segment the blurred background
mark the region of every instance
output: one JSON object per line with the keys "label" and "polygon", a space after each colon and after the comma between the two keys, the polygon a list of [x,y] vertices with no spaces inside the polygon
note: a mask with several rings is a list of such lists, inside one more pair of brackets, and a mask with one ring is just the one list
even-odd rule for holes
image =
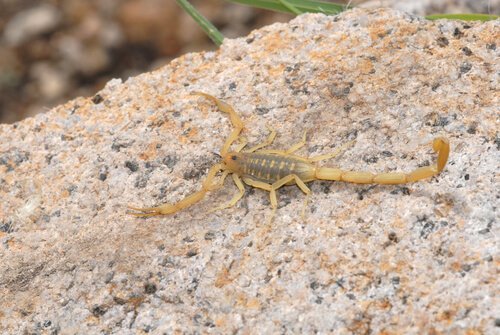
{"label": "blurred background", "polygon": [[[184,53],[205,50],[216,50],[215,46],[192,19],[172,0],[0,0],[0,123],[12,123],[48,109],[78,96],[92,96],[112,78],[120,78],[125,80],[129,77],[158,68]],[[293,16],[230,3],[223,0],[190,0],[191,4],[204,14],[227,38],[245,36],[252,30],[272,23],[289,21]],[[392,7],[421,15],[437,13],[482,13],[499,14],[500,0],[351,0],[352,5],[367,7]],[[336,0],[337,4],[349,2]]]}

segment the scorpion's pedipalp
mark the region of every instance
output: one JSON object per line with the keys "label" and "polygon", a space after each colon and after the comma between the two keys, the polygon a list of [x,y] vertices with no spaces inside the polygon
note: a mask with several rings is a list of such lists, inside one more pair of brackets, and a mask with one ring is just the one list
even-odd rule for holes
{"label": "scorpion's pedipalp", "polygon": [[438,137],[433,142],[433,148],[438,154],[437,164],[419,168],[409,173],[388,173],[374,174],[369,172],[345,171],[340,169],[321,167],[316,169],[315,176],[318,179],[343,181],[347,182],[363,184],[368,184],[372,183],[377,184],[399,184],[410,183],[439,174],[443,169],[448,159],[450,149],[448,140],[442,137]]}
{"label": "scorpion's pedipalp", "polygon": [[222,180],[217,183],[213,183],[214,178],[219,171],[224,170],[224,164],[216,164],[211,167],[205,180],[202,185],[202,189],[173,204],[165,204],[155,207],[141,208],[130,206],[127,208],[140,212],[141,213],[128,213],[138,217],[147,217],[151,216],[172,214],[196,203],[203,199],[206,193],[222,186],[223,181],[227,175],[227,173],[223,173]]}
{"label": "scorpion's pedipalp", "polygon": [[192,92],[192,94],[197,95],[203,96],[203,97],[207,98],[217,105],[218,109],[228,114],[229,114],[232,124],[234,128],[233,130],[225,142],[221,150],[221,156],[224,156],[229,150],[229,148],[234,141],[238,138],[240,133],[244,127],[243,123],[238,115],[230,105],[219,99],[211,95],[201,92]]}

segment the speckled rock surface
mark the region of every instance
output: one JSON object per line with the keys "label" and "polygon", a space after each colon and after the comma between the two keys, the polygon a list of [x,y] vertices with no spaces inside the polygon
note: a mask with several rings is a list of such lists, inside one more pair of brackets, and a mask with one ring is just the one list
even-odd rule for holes
{"label": "speckled rock surface", "polygon": [[[244,38],[226,41],[219,51],[185,55],[160,70],[122,81],[113,80],[94,98],[80,98],[17,124],[0,126],[0,323],[1,334],[26,333],[54,334],[273,333],[399,334],[444,333],[491,334],[499,329],[498,271],[499,267],[498,190],[499,135],[498,124],[499,22],[479,23],[428,21],[393,10],[368,11],[357,9],[338,16],[304,15],[286,24],[276,24],[257,31]],[[172,216],[141,219],[126,215],[126,204],[146,206],[177,200],[197,190],[231,128],[228,118],[205,99],[188,94],[198,89],[222,98],[235,107],[246,124],[244,135],[252,144],[265,140],[268,124],[279,132],[274,148],[287,147],[308,130],[308,145],[297,153],[307,156],[329,152],[353,139],[356,144],[325,165],[373,171],[408,171],[435,161],[428,142],[437,135],[449,137],[453,148],[448,165],[440,176],[406,186],[364,186],[334,182],[312,182],[310,186],[313,192],[303,220],[300,215],[305,196],[294,186],[279,190],[279,206],[272,226],[266,223],[271,211],[267,193],[249,188],[236,207],[211,214],[208,210],[228,200],[237,190],[231,182],[193,207]]]}

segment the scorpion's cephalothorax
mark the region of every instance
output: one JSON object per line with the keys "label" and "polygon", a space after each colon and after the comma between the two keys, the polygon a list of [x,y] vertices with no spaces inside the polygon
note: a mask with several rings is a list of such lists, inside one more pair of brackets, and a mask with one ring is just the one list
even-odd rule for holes
{"label": "scorpion's cephalothorax", "polygon": [[295,174],[302,180],[306,182],[310,181],[314,179],[314,165],[310,164],[303,158],[291,155],[284,155],[276,153],[241,153],[231,152],[224,157],[224,161],[227,167],[230,171],[241,175],[247,177],[267,183],[272,183],[288,175]]}

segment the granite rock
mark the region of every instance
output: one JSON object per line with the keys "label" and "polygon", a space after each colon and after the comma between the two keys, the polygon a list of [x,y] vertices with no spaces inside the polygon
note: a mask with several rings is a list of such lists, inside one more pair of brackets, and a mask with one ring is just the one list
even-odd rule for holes
{"label": "granite rock", "polygon": [[[498,127],[499,22],[430,21],[398,11],[356,9],[337,16],[303,15],[286,24],[275,24],[253,32],[245,38],[226,40],[218,51],[184,55],[159,70],[122,81],[113,79],[95,97],[74,99],[45,113],[12,125],[0,125],[0,326],[2,333],[70,334],[257,333],[322,333],[351,334],[492,333],[498,330],[500,312],[498,294],[499,245],[498,212],[498,167],[500,143]],[[428,143],[436,136],[446,136],[453,145],[449,163],[440,176],[409,185],[397,186],[358,185],[335,182],[314,182],[304,218],[300,216],[305,197],[296,186],[279,190],[279,206],[272,224],[267,224],[271,212],[268,193],[248,187],[246,196],[233,208],[215,212],[208,211],[229,199],[237,190],[229,178],[221,189],[190,208],[170,216],[141,219],[127,215],[126,204],[145,206],[175,201],[197,190],[231,129],[229,120],[205,99],[189,94],[193,91],[205,91],[233,105],[245,123],[244,135],[252,144],[265,140],[270,125],[280,134],[272,147],[287,148],[308,131],[307,145],[297,153],[306,156],[327,153],[350,141],[355,143],[335,159],[321,164],[357,170],[381,171],[406,171],[435,162]]]}

